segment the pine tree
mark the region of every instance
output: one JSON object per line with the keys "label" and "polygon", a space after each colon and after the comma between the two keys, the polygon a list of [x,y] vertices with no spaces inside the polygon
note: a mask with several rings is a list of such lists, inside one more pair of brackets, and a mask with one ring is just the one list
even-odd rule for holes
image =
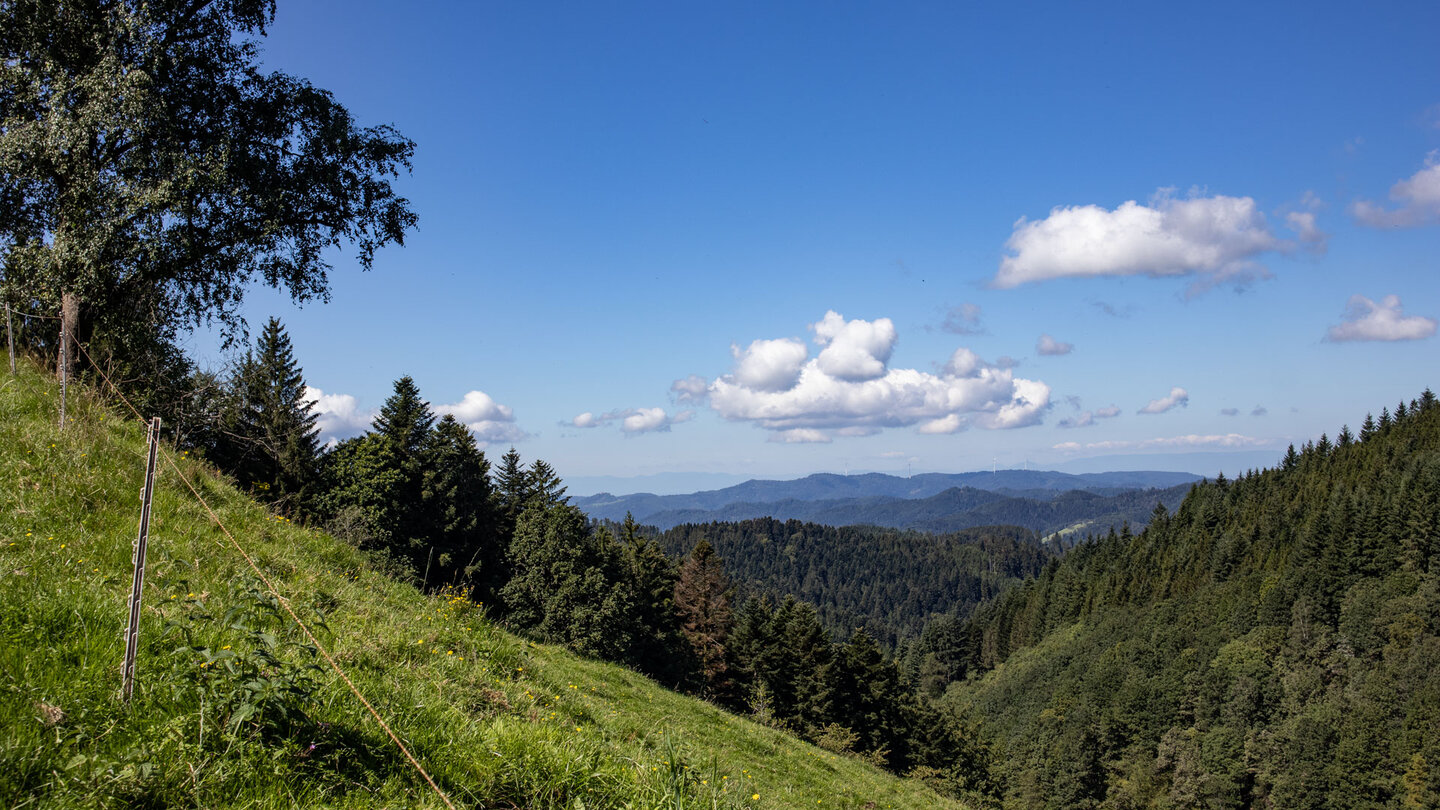
{"label": "pine tree", "polygon": [[302,372],[295,360],[290,340],[280,321],[271,317],[253,349],[248,351],[234,372],[231,384],[235,406],[233,471],[242,484],[254,490],[258,496],[288,511],[302,511],[316,477],[318,453],[316,415],[311,411]]}

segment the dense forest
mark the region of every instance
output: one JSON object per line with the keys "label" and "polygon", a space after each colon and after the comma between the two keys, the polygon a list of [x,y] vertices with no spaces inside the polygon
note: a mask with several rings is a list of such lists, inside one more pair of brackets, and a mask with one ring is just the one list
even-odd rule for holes
{"label": "dense forest", "polygon": [[740,522],[680,526],[659,534],[658,544],[671,556],[683,554],[704,538],[725,562],[726,571],[740,587],[741,595],[765,595],[777,601],[789,595],[815,606],[822,625],[843,638],[862,625],[882,645],[893,650],[901,640],[918,636],[926,621],[939,614],[967,617],[976,606],[1040,572],[1051,557],[1032,532],[1016,527],[991,527],[937,535],[862,527],[834,527],[764,518]]}
{"label": "dense forest", "polygon": [[914,652],[920,687],[976,734],[990,762],[985,777],[1008,807],[1135,807],[1432,808],[1440,806],[1440,528],[1440,410],[1428,389],[1420,398],[1367,418],[1357,437],[1348,428],[1288,453],[1279,468],[1200,484],[1173,515],[1159,509],[1144,532],[1113,532],[1049,564],[1040,576],[979,609],[970,620],[932,623]]}
{"label": "dense forest", "polygon": [[644,522],[668,529],[687,523],[732,522],[767,517],[782,520],[800,520],[836,526],[867,525],[932,532],[952,532],[992,525],[1016,525],[1043,534],[1067,531],[1094,531],[1125,523],[1142,526],[1158,501],[1174,509],[1189,491],[1189,482],[1164,489],[1139,489],[1099,492],[1077,490],[1006,493],[967,487],[951,488],[927,497],[911,498],[871,496],[806,501],[793,499],[775,502],[736,502],[712,509],[689,509],[658,511],[643,518]]}

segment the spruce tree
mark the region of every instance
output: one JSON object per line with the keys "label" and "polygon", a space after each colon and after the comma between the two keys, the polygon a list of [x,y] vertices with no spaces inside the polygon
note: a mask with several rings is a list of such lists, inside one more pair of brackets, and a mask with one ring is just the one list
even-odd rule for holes
{"label": "spruce tree", "polygon": [[681,618],[681,629],[698,663],[700,691],[704,694],[718,696],[726,694],[730,685],[725,646],[733,621],[731,611],[731,588],[719,558],[706,540],[701,539],[681,566],[679,576],[675,586],[674,599]]}
{"label": "spruce tree", "polygon": [[272,316],[268,321],[253,350],[249,349],[233,375],[232,386],[235,408],[233,472],[244,486],[251,488],[260,497],[288,511],[302,511],[315,479],[318,455],[316,416],[311,410],[301,369],[295,360],[291,342],[281,322]]}
{"label": "spruce tree", "polygon": [[410,376],[404,376],[394,383],[394,392],[385,402],[373,423],[374,434],[386,447],[393,470],[388,470],[395,478],[394,498],[385,511],[380,529],[389,540],[393,552],[410,559],[418,572],[427,564],[430,522],[427,518],[423,490],[428,457],[429,433],[436,419]]}
{"label": "spruce tree", "polygon": [[433,564],[432,573],[424,579],[428,585],[465,583],[485,593],[500,582],[500,553],[489,474],[490,466],[469,429],[448,413],[437,422],[430,435],[423,472],[423,493],[424,513],[429,519],[428,537],[433,552],[427,552],[427,563]]}
{"label": "spruce tree", "polygon": [[501,458],[498,466],[494,472],[494,488],[498,505],[501,537],[507,540],[513,535],[520,514],[528,497],[529,477],[521,462],[521,457],[513,446]]}

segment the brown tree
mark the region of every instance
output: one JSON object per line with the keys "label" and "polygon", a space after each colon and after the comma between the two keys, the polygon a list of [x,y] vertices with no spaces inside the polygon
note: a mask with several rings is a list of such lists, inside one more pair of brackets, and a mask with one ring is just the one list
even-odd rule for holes
{"label": "brown tree", "polygon": [[726,663],[725,644],[733,624],[731,605],[733,593],[719,558],[706,540],[701,539],[681,566],[675,589],[675,606],[680,616],[682,632],[696,660],[700,691],[708,696],[722,695],[727,691],[729,680]]}

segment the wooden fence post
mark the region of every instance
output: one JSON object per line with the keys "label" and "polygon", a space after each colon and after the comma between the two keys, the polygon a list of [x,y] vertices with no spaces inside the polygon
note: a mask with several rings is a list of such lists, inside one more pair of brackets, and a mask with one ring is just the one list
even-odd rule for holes
{"label": "wooden fence post", "polygon": [[10,371],[13,376],[16,372],[16,365],[14,343],[12,311],[10,303],[6,302],[6,327],[9,352],[9,359]]}
{"label": "wooden fence post", "polygon": [[140,525],[134,552],[134,571],[130,605],[129,621],[126,633],[126,652],[122,670],[123,674],[122,698],[127,704],[133,694],[135,665],[138,646],[138,635],[142,593],[151,508],[160,434],[160,417],[154,417],[151,421],[148,434],[149,440],[147,467],[142,496]]}
{"label": "wooden fence post", "polygon": [[62,319],[60,335],[60,360],[61,396],[59,414],[59,428],[63,431],[65,427],[69,363],[66,328]]}

